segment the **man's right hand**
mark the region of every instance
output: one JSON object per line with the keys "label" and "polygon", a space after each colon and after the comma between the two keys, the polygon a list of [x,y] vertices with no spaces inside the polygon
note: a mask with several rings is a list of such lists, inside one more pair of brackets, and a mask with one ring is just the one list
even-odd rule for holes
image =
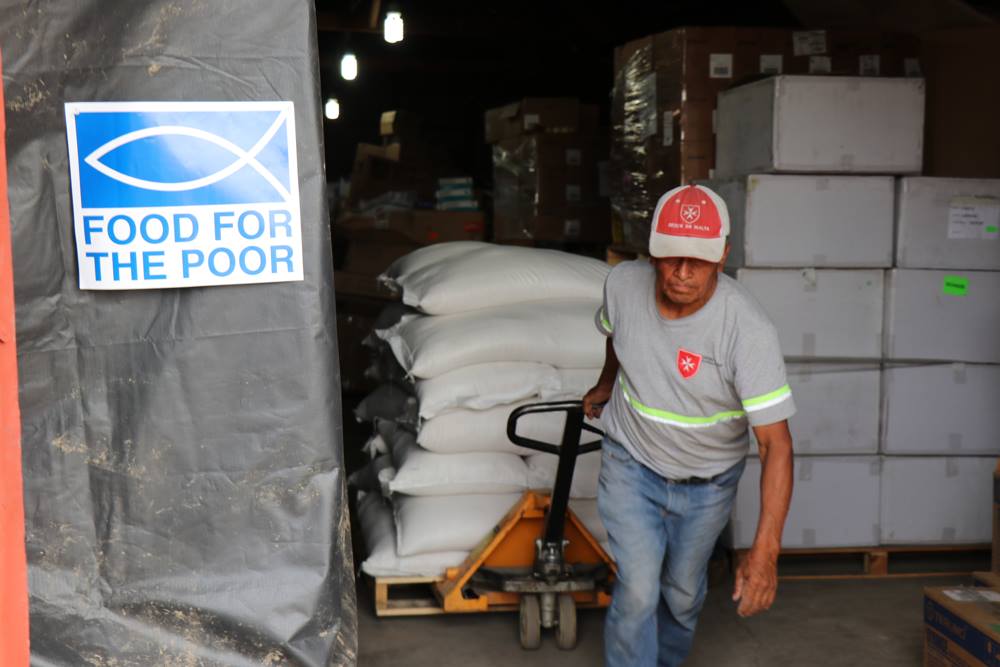
{"label": "man's right hand", "polygon": [[604,406],[610,398],[614,385],[606,387],[599,384],[589,390],[583,397],[583,406],[585,415],[593,419],[599,418]]}

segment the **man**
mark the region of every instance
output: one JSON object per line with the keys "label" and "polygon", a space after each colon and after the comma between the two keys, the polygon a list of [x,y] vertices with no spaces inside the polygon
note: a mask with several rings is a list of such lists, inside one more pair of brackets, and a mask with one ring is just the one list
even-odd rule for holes
{"label": "man", "polygon": [[733,598],[742,617],[768,609],[776,594],[776,562],[793,485],[792,442],[786,421],[795,411],[775,328],[756,301],[735,281],[721,273],[728,253],[729,216],[723,201],[712,191],[699,185],[672,189],[659,200],[652,221],[649,249],[651,260],[620,263],[608,276],[596,325],[607,337],[605,365],[597,385],[583,399],[588,416],[601,416],[605,434],[598,504],[619,571],[605,630],[605,656],[608,667],[677,666],[688,656],[707,587],[707,564],[718,537],[728,520],[749,445],[748,425],[754,429],[762,460],[761,513],[754,544],[737,572]]}

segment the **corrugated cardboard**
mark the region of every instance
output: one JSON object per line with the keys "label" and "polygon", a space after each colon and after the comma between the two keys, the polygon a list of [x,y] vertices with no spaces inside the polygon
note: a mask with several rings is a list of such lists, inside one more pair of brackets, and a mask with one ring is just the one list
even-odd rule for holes
{"label": "corrugated cardboard", "polygon": [[989,588],[975,589],[951,586],[947,587],[925,588],[924,600],[925,648],[924,667],[1000,667],[1000,590]]}
{"label": "corrugated cardboard", "polygon": [[788,269],[739,269],[736,277],[762,305],[776,327],[784,356],[797,359],[879,359],[881,355],[883,306],[883,270]]}
{"label": "corrugated cardboard", "polygon": [[1000,411],[996,408],[1000,393],[1000,366],[971,364],[933,365],[887,367],[884,372],[882,418],[884,431],[883,452],[889,454],[958,455],[1000,455]]}
{"label": "corrugated cardboard", "polygon": [[[879,430],[880,368],[876,364],[812,363],[790,363],[785,367],[797,410],[789,422],[796,455],[878,454]],[[756,440],[751,429],[751,452],[757,454]]]}
{"label": "corrugated cardboard", "polygon": [[887,457],[883,458],[880,524],[882,544],[988,544],[991,540],[992,476],[995,459],[979,457]]}
{"label": "corrugated cardboard", "polygon": [[717,191],[727,204],[731,225],[731,251],[727,266],[741,267],[886,268],[892,266],[894,190],[892,176],[826,176],[758,174],[725,181],[708,180],[704,183]]}
{"label": "corrugated cardboard", "polygon": [[[877,456],[824,457],[798,457],[795,461],[794,494],[782,536],[782,548],[840,547],[877,545],[879,534],[879,460]],[[752,547],[760,512],[760,486],[761,464],[758,458],[750,456],[738,490],[731,522],[723,537],[729,546],[739,549]]]}
{"label": "corrugated cardboard", "polygon": [[599,109],[594,105],[581,104],[576,98],[528,98],[500,107],[488,110],[485,115],[485,142],[492,144],[507,139],[513,139],[528,134],[540,132],[551,133],[571,133],[592,134],[597,132]]}
{"label": "corrugated cardboard", "polygon": [[1000,589],[1000,573],[994,572],[973,572],[973,585],[983,587]]}
{"label": "corrugated cardboard", "polygon": [[926,360],[1000,363],[1000,346],[996,337],[1000,329],[1000,272],[895,269],[889,272],[886,294],[886,358],[896,360]]}
{"label": "corrugated cardboard", "polygon": [[921,37],[922,49],[921,63],[928,81],[927,98],[926,167],[924,173],[932,176],[978,178],[1000,178],[1000,125],[997,121],[997,110],[1000,106],[1000,74],[992,65],[1000,61],[1000,26],[982,28],[949,29],[924,33]]}
{"label": "corrugated cardboard", "polygon": [[1000,179],[975,179],[906,177],[899,179],[897,203],[897,237],[896,266],[903,268],[983,270],[1000,270]]}
{"label": "corrugated cardboard", "polygon": [[855,77],[778,76],[724,91],[720,95],[716,119],[717,124],[716,176],[722,178],[757,172],[810,172],[906,174],[919,172],[922,165],[924,102],[924,84],[922,79]]}

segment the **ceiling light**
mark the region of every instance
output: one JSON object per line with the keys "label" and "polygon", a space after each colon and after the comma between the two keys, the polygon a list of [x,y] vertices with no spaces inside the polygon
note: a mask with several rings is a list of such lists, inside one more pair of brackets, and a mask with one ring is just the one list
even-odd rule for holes
{"label": "ceiling light", "polygon": [[386,42],[394,44],[402,41],[404,37],[404,24],[401,12],[397,11],[388,11],[384,21],[384,38]]}
{"label": "ceiling light", "polygon": [[324,113],[326,118],[332,120],[338,119],[340,114],[340,108],[339,101],[335,98],[330,98],[325,102]]}
{"label": "ceiling light", "polygon": [[352,53],[348,52],[342,58],[340,66],[341,76],[346,80],[351,81],[357,78],[358,70],[358,61],[356,56]]}

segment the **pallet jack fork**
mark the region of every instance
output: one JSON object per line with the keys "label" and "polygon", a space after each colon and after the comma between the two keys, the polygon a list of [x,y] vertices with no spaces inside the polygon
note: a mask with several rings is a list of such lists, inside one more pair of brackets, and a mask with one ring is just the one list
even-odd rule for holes
{"label": "pallet jack fork", "polygon": [[[606,607],[610,602],[610,593],[615,571],[614,562],[568,506],[572,479],[577,455],[599,450],[601,441],[579,444],[581,434],[586,431],[603,436],[601,431],[585,423],[582,405],[578,400],[525,405],[513,411],[508,420],[507,431],[510,441],[522,447],[559,456],[554,488],[551,493],[529,490],[460,566],[447,570],[443,579],[434,585],[444,613],[519,610],[520,639],[523,649],[537,649],[541,643],[541,630],[555,628],[558,648],[570,649],[576,646],[576,607]],[[565,411],[566,419],[561,445],[545,443],[517,435],[517,421],[527,415]]]}

